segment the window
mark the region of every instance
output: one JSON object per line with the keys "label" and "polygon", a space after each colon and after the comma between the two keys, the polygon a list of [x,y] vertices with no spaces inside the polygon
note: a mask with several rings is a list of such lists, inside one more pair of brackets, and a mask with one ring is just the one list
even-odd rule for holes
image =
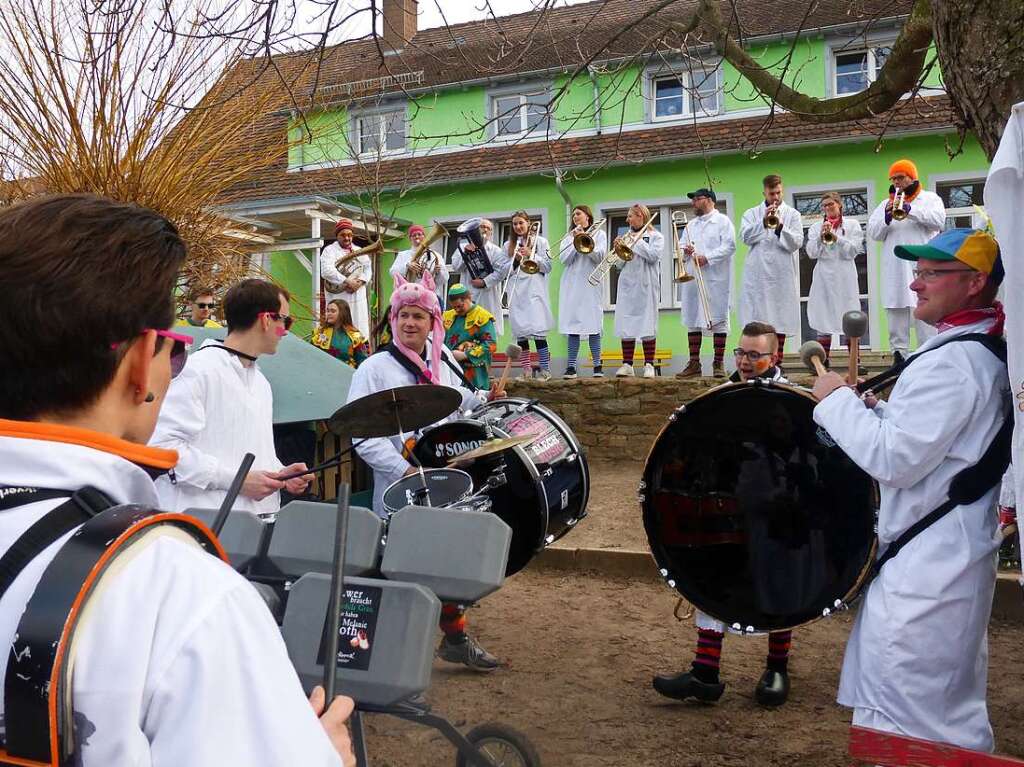
{"label": "window", "polygon": [[839,50],[834,51],[834,92],[837,96],[857,93],[866,89],[876,78],[891,50],[889,46],[877,46],[857,51]]}
{"label": "window", "polygon": [[405,109],[361,115],[355,118],[359,154],[374,154],[382,152],[392,152],[404,150],[406,146],[406,126]]}
{"label": "window", "polygon": [[936,192],[941,199],[946,209],[946,218],[945,229],[964,227],[983,227],[984,223],[973,206],[984,206],[984,179],[972,180],[941,182],[936,185]]}
{"label": "window", "polygon": [[[810,327],[807,317],[807,305],[813,269],[816,262],[807,256],[806,247],[808,231],[811,226],[822,218],[821,203],[821,192],[811,192],[794,195],[793,206],[801,213],[804,236],[804,243],[799,252],[799,280],[801,307],[802,342],[817,339],[817,331]],[[839,192],[843,201],[843,219],[857,219],[864,230],[870,213],[866,188]],[[861,249],[855,260],[857,271],[861,310],[869,314],[869,288],[866,243],[862,240]],[[870,346],[870,330],[861,340],[861,345]]]}
{"label": "window", "polygon": [[548,126],[548,107],[549,95],[545,89],[535,91],[497,95],[493,99],[493,109],[492,116],[495,121],[495,136],[519,136],[538,129],[546,130]]}
{"label": "window", "polygon": [[653,104],[651,119],[655,121],[676,119],[683,116],[712,116],[720,111],[719,95],[721,90],[719,83],[719,70],[708,71],[701,70],[653,76],[651,80],[651,97]]}

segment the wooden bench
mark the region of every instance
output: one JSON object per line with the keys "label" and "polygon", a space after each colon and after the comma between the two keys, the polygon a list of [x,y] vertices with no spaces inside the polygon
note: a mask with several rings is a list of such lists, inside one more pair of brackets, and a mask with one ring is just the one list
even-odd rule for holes
{"label": "wooden bench", "polygon": [[[603,350],[601,354],[601,363],[606,372],[610,370],[613,375],[615,371],[610,369],[620,367],[623,363],[623,357],[621,350],[615,351],[607,351]],[[655,349],[654,364],[656,374],[660,376],[662,372],[662,364],[671,362],[673,355],[672,349]],[[634,365],[643,365],[643,354],[642,347],[638,342],[634,357]],[[578,367],[593,367],[592,361],[588,358],[578,360]]]}

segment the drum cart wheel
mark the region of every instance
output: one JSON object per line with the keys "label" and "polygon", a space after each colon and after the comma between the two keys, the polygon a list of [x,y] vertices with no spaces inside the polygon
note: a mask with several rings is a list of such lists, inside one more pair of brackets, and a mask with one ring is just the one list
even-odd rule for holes
{"label": "drum cart wheel", "polygon": [[457,750],[456,767],[541,767],[540,757],[535,747],[524,734],[504,724],[493,722],[479,725],[463,735],[444,717],[431,713],[430,707],[426,703],[402,702],[391,706],[381,707],[358,704],[352,715],[350,722],[357,767],[369,767],[361,716],[365,713],[385,714],[417,724],[437,729]]}

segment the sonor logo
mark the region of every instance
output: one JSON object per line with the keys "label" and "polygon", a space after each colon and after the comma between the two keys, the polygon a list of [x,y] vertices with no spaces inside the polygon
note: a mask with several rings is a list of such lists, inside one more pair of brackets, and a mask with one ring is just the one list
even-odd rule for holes
{"label": "sonor logo", "polygon": [[484,443],[484,440],[474,440],[472,441],[446,442],[441,442],[435,445],[435,458],[448,458],[455,457],[478,447]]}

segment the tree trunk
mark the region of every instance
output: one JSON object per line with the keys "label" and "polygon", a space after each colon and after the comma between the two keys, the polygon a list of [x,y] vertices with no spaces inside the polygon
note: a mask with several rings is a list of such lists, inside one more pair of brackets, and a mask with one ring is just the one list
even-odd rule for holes
{"label": "tree trunk", "polygon": [[989,159],[993,157],[1013,105],[1024,100],[1024,0],[931,0],[933,32],[944,82],[958,116],[961,129],[973,132]]}

